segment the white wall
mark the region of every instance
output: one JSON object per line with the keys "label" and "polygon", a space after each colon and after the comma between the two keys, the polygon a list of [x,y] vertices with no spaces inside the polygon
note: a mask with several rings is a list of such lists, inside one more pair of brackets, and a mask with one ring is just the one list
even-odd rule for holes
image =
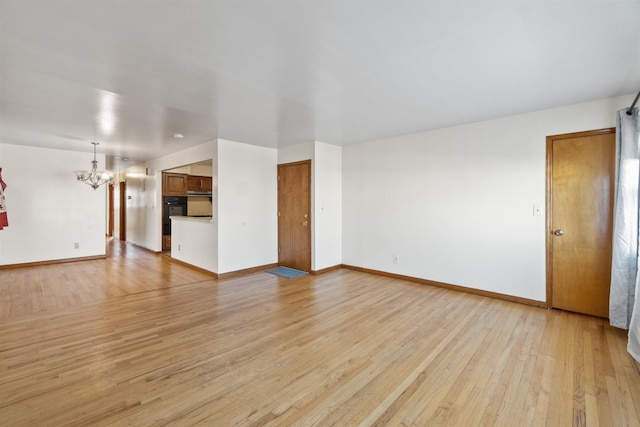
{"label": "white wall", "polygon": [[315,153],[315,142],[309,142],[278,149],[278,164],[283,164],[296,162],[306,160],[313,160]]}
{"label": "white wall", "polygon": [[171,168],[168,172],[188,174],[188,175],[207,176],[212,176],[212,165],[196,164],[191,165],[183,166],[176,168]]}
{"label": "white wall", "polygon": [[213,175],[212,170],[212,166],[210,165],[194,164],[189,167],[189,175],[206,176],[210,177]]}
{"label": "white wall", "polygon": [[313,164],[313,223],[314,245],[312,270],[320,270],[342,264],[342,147],[316,142],[315,147],[315,154]]}
{"label": "white wall", "polygon": [[[615,126],[615,111],[630,104],[633,96],[624,96],[483,122],[343,147],[343,264],[373,269],[541,301],[545,301],[545,216],[533,216],[533,204],[545,204],[546,136]],[[393,254],[400,256],[400,264],[393,264]]]}
{"label": "white wall", "polygon": [[[8,186],[5,192],[8,208],[9,226],[0,232],[0,265],[4,265],[101,255],[105,255],[106,203],[106,185],[95,190],[75,179],[74,170],[87,170],[91,167],[92,153],[47,149],[5,144],[0,144],[0,165],[3,177]],[[96,155],[100,168],[105,166],[105,155]],[[78,243],[80,248],[74,249],[74,243]]]}
{"label": "white wall", "polygon": [[277,262],[277,150],[218,139],[217,167],[218,181],[217,216],[214,212],[214,220],[218,219],[218,273],[230,272]]}

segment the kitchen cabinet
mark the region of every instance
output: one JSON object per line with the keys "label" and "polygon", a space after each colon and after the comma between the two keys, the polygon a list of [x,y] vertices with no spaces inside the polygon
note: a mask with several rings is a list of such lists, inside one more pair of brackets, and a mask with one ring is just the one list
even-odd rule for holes
{"label": "kitchen cabinet", "polygon": [[187,180],[187,190],[190,192],[212,192],[212,177],[188,175]]}
{"label": "kitchen cabinet", "polygon": [[212,177],[202,177],[201,184],[202,191],[207,192],[211,192],[212,190]]}
{"label": "kitchen cabinet", "polygon": [[172,173],[163,173],[163,196],[187,196],[187,187],[188,175],[184,174]]}
{"label": "kitchen cabinet", "polygon": [[163,235],[162,242],[162,251],[167,251],[171,250],[171,235]]}

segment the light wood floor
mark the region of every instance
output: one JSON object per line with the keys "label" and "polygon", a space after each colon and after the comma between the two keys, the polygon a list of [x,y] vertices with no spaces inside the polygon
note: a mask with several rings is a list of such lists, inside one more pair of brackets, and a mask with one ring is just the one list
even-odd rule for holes
{"label": "light wood floor", "polygon": [[626,334],[597,318],[538,308],[346,270],[287,280],[263,272],[219,281],[160,256],[115,242],[115,256],[101,260],[0,271],[0,424],[4,426],[120,425],[297,426],[397,425],[503,426],[640,426],[640,369],[626,352]]}

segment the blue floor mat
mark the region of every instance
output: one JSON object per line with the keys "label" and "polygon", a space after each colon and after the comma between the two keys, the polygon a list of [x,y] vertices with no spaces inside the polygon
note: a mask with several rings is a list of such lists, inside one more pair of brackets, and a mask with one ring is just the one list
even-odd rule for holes
{"label": "blue floor mat", "polygon": [[265,272],[290,279],[309,274],[306,272],[286,267],[281,266],[273,269],[267,270]]}

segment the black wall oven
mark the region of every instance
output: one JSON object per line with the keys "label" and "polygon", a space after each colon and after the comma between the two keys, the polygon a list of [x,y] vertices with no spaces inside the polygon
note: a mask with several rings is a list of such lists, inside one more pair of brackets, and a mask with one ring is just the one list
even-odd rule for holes
{"label": "black wall oven", "polygon": [[163,235],[171,235],[171,223],[170,216],[187,216],[187,196],[163,196]]}

